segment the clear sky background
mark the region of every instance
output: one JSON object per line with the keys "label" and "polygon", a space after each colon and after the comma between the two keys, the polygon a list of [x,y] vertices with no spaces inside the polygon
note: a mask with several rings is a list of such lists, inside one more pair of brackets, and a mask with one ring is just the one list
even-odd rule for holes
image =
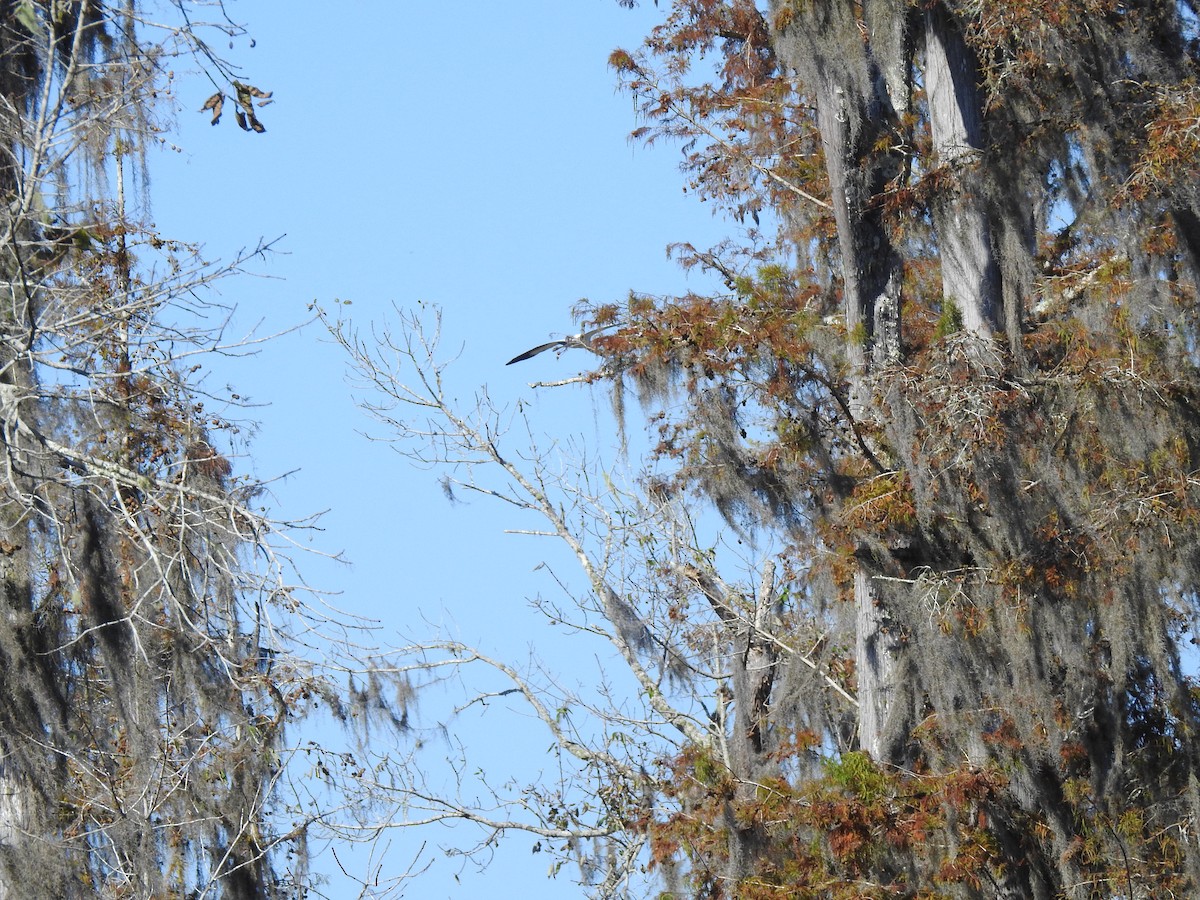
{"label": "clear sky background", "polygon": [[[580,386],[533,392],[529,381],[567,377],[589,365],[581,350],[505,368],[507,358],[573,327],[569,309],[578,298],[621,302],[630,289],[665,294],[706,286],[665,258],[668,242],[715,243],[725,226],[682,190],[678,147],[664,145],[649,152],[626,141],[636,122],[632,99],[618,92],[606,57],[617,46],[633,49],[664,13],[649,2],[627,11],[612,0],[421,3],[369,0],[343,2],[240,0],[227,5],[253,36],[215,45],[253,84],[274,92],[276,102],[262,110],[263,136],[239,131],[229,110],[218,128],[197,110],[214,88],[199,74],[178,71],[175,86],[180,106],[176,146],[152,159],[152,215],[163,237],[202,242],[208,257],[229,259],[241,248],[278,237],[280,253],[253,267],[258,274],[221,283],[221,300],[238,306],[235,328],[271,333],[305,321],[309,304],[351,300],[346,310],[363,327],[424,300],[444,309],[444,346],[462,350],[454,382],[465,396],[484,383],[500,406],[525,400],[536,428],[563,439],[575,435],[609,453],[617,444],[606,399]],[[307,579],[339,594],[338,605],[379,621],[382,642],[449,634],[520,663],[534,655],[570,672],[570,662],[604,650],[546,627],[528,607],[529,597],[558,593],[539,561],[564,559],[558,549],[503,530],[530,525],[480,498],[452,506],[443,497],[436,471],[421,471],[357,433],[370,425],[355,407],[339,353],[316,324],[265,346],[256,355],[218,366],[211,376],[264,405],[251,413],[262,425],[240,466],[266,478],[293,471],[274,490],[275,511],[287,518],[328,510],[313,544],[325,552],[344,551],[349,567],[304,561]],[[515,837],[485,874],[445,861],[409,889],[410,897],[578,897],[570,872],[546,882],[547,857],[531,855],[532,838]],[[546,738],[527,720],[498,711],[483,763],[498,774],[531,763],[521,753],[545,754]],[[401,869],[423,839],[433,848],[450,837],[444,832],[395,839],[393,861]],[[531,751],[512,736],[527,728],[535,735]],[[330,897],[358,896],[335,882]],[[426,720],[438,716],[435,704],[420,708]]]}

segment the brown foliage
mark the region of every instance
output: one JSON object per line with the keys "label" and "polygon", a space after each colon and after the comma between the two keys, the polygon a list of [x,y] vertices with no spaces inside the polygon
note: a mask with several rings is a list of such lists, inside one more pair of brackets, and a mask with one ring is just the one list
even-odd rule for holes
{"label": "brown foliage", "polygon": [[[862,689],[889,692],[882,759],[832,751],[843,739],[836,716],[816,730],[830,760],[815,764],[812,745],[790,737],[813,728],[813,700],[776,679],[763,756],[723,769],[697,748],[675,757],[668,793],[678,810],[651,827],[657,863],[678,866],[693,896],[1184,896],[1200,884],[1200,846],[1186,823],[1196,807],[1199,709],[1183,657],[1200,583],[1200,367],[1196,304],[1200,272],[1200,197],[1196,183],[1198,50],[1194,8],[1169,3],[889,2],[774,2],[765,16],[753,3],[679,0],[637,53],[620,51],[610,60],[644,116],[639,140],[681,139],[690,190],[728,211],[744,233],[711,250],[678,247],[681,262],[717,273],[726,293],[658,299],[635,296],[603,346],[609,375],[636,388],[645,404],[684,397],[685,412],[658,415],[659,455],[741,527],[778,529],[812,565],[798,594],[861,607],[830,643],[864,647],[862,605],[872,605],[879,630],[866,637],[895,667],[883,684],[865,681],[864,651],[845,667]],[[983,296],[946,296],[947,272],[971,268],[1003,298],[993,315]],[[935,41],[959,72],[951,104],[927,76]],[[950,154],[933,124],[974,103],[961,123],[965,152]],[[978,229],[972,245],[952,229]]]}

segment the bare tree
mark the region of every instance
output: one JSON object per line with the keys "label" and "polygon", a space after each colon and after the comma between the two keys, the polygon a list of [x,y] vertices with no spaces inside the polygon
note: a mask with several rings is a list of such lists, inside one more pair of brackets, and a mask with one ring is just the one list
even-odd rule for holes
{"label": "bare tree", "polygon": [[[594,691],[570,692],[554,674],[515,665],[452,639],[419,640],[376,663],[378,677],[410,677],[418,684],[453,679],[468,692],[438,729],[454,729],[457,718],[502,697],[517,698],[552,740],[558,759],[554,780],[506,787],[473,780],[486,750],[463,746],[450,790],[427,778],[431,762],[418,751],[400,758],[375,748],[368,788],[386,810],[376,821],[410,828],[453,819],[476,825],[480,841],[462,852],[483,853],[508,832],[526,832],[543,840],[538,847],[579,864],[580,879],[597,896],[620,896],[633,884],[644,887],[651,824],[687,807],[688,799],[663,793],[676,780],[668,762],[681,753],[706,754],[723,767],[747,772],[768,716],[766,704],[776,678],[801,685],[849,734],[858,702],[837,672],[846,652],[822,640],[828,612],[787,591],[803,581],[791,573],[779,578],[775,559],[763,557],[757,587],[728,583],[717,571],[717,547],[703,544],[686,502],[655,478],[624,485],[595,458],[571,459],[558,450],[538,451],[525,415],[497,409],[482,389],[472,409],[459,409],[449,400],[443,379],[446,364],[438,355],[440,314],[428,321],[404,312],[395,328],[379,326],[364,338],[350,323],[322,317],[345,349],[364,395],[363,406],[384,429],[377,437],[420,466],[444,469],[448,494],[474,493],[508,505],[520,519],[532,514],[540,523],[514,530],[565,545],[584,578],[584,591],[536,603],[548,621],[577,635],[604,641],[635,682],[632,693],[603,680]],[[485,670],[486,688],[471,690],[470,669]],[[754,793],[750,777],[738,790]]]}

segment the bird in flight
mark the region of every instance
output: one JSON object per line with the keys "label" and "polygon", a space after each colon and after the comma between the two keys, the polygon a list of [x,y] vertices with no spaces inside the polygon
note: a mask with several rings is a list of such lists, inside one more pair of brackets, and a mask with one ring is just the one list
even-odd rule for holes
{"label": "bird in flight", "polygon": [[511,365],[534,357],[545,351],[553,349],[560,353],[565,349],[578,348],[595,352],[593,338],[612,326],[608,325],[542,344],[526,351],[509,360],[505,365]]}

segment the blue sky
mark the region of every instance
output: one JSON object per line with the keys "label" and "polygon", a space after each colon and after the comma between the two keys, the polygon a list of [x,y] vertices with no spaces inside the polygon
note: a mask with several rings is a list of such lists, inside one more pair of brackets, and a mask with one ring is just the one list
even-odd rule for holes
{"label": "blue sky", "polygon": [[[218,128],[197,110],[214,88],[197,73],[177,72],[178,131],[152,162],[153,217],[162,236],[204,243],[206,256],[226,259],[258,240],[280,238],[277,254],[220,287],[221,300],[238,306],[235,328],[277,332],[308,319],[308,304],[352,301],[344,309],[362,326],[424,301],[444,308],[444,345],[461,349],[454,382],[465,398],[484,383],[500,406],[526,401],[535,427],[562,439],[574,435],[608,453],[616,444],[606,400],[579,387],[534,392],[527,382],[569,376],[588,364],[580,352],[504,367],[510,356],[571,328],[570,307],[580,298],[620,302],[630,289],[665,294],[696,286],[664,254],[670,241],[716,242],[723,226],[683,191],[676,147],[642,150],[625,140],[636,122],[631,98],[617,93],[605,60],[616,46],[633,48],[662,13],[650,3],[625,11],[613,0],[440,4],[240,0],[229,9],[254,37],[216,45],[277,102],[262,109],[266,135],[242,133],[228,115]],[[262,347],[256,355],[219,364],[209,377],[264,405],[251,413],[262,425],[240,465],[264,478],[294,472],[274,487],[276,510],[287,518],[328,510],[313,544],[325,552],[344,551],[349,567],[303,560],[305,576],[350,612],[379,620],[381,638],[430,636],[438,628],[517,662],[535,655],[557,666],[596,652],[542,625],[527,599],[557,590],[539,562],[563,559],[557,549],[503,531],[522,524],[479,498],[457,506],[445,502],[436,471],[421,471],[358,433],[370,425],[355,407],[340,355],[314,325]],[[503,897],[516,885],[530,898],[579,896],[569,877],[545,882],[547,858],[530,857],[532,839],[516,838],[485,874],[440,863],[408,896]],[[484,758],[495,772],[529,762],[506,755],[505,740]],[[494,728],[508,736],[531,723],[497,714]],[[412,836],[395,838],[396,863],[406,862]],[[443,835],[418,835],[436,845]],[[330,896],[357,896],[337,887]]]}

